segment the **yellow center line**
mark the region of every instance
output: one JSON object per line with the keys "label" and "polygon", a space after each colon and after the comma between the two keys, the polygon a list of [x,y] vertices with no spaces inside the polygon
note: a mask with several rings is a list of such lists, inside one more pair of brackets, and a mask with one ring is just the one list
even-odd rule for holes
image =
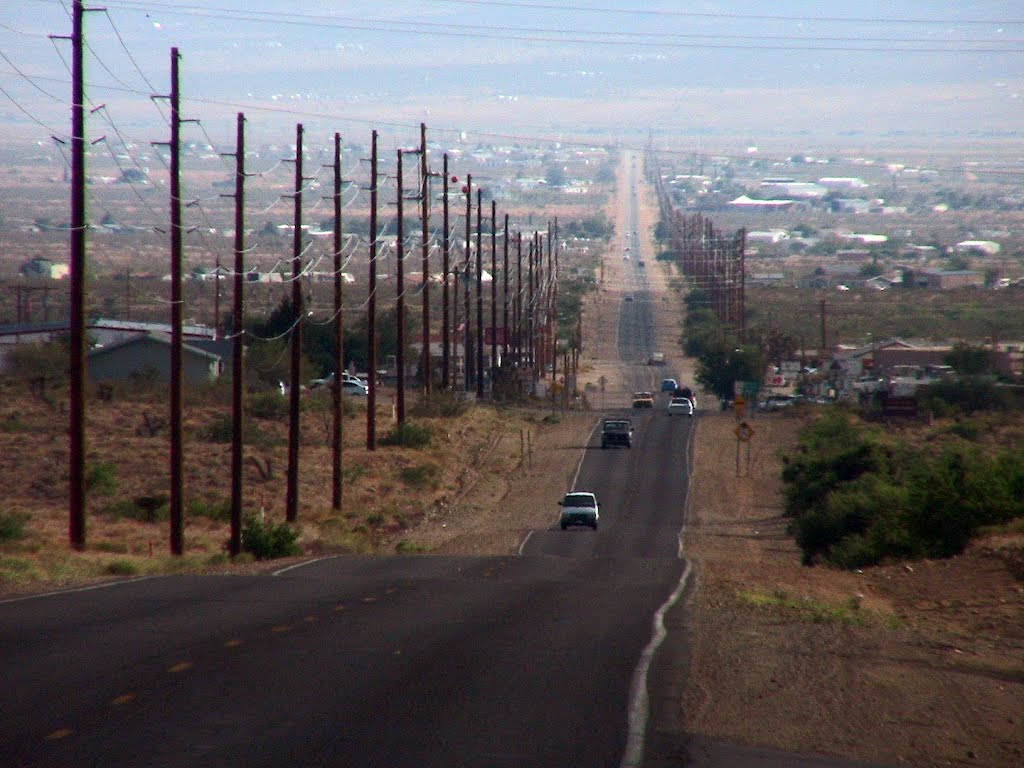
{"label": "yellow center line", "polygon": [[244,644],[244,640],[238,639],[230,639],[225,643],[225,647],[230,648],[238,647]]}
{"label": "yellow center line", "polygon": [[194,663],[185,661],[176,664],[169,668],[168,671],[170,673],[179,673],[187,671],[194,667]]}
{"label": "yellow center line", "polygon": [[111,706],[120,706],[128,704],[134,701],[137,698],[135,693],[127,692],[129,693],[124,693],[117,696],[111,701]]}
{"label": "yellow center line", "polygon": [[275,633],[285,633],[289,632],[293,629],[292,625],[285,624],[281,624],[273,627],[271,631]]}
{"label": "yellow center line", "polygon": [[371,595],[363,598],[362,597],[362,602],[367,603],[372,603],[377,601],[378,599],[375,595]]}
{"label": "yellow center line", "polygon": [[335,606],[334,611],[339,612],[344,611],[346,607],[345,604],[340,603]]}
{"label": "yellow center line", "polygon": [[60,728],[53,731],[45,737],[49,741],[54,741],[66,738],[74,734],[75,730],[68,728]]}
{"label": "yellow center line", "polygon": [[315,623],[319,621],[319,617],[314,615],[309,615],[304,618],[305,623]]}

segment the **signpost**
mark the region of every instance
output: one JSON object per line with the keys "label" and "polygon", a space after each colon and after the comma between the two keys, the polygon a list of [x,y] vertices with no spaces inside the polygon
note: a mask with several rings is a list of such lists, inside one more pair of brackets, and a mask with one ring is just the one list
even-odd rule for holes
{"label": "signpost", "polygon": [[736,476],[740,477],[740,447],[742,443],[746,443],[747,447],[746,456],[746,471],[749,476],[750,462],[750,443],[755,432],[754,428],[750,424],[745,421],[741,421],[736,427],[734,431],[737,437],[736,450]]}

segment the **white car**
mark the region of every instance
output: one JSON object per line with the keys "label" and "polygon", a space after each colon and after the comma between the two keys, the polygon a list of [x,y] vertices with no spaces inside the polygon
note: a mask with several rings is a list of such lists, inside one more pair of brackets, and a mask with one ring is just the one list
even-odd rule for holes
{"label": "white car", "polygon": [[345,379],[342,383],[342,392],[350,395],[359,396],[368,396],[369,388],[367,384],[359,380]]}
{"label": "white car", "polygon": [[591,492],[576,492],[567,493],[563,499],[557,503],[561,506],[560,523],[561,530],[565,530],[571,525],[584,525],[596,530],[598,526],[599,516],[599,506],[595,495]]}
{"label": "white car", "polygon": [[675,414],[689,416],[693,417],[693,404],[689,398],[683,397],[672,397],[667,406],[667,414],[671,416]]}

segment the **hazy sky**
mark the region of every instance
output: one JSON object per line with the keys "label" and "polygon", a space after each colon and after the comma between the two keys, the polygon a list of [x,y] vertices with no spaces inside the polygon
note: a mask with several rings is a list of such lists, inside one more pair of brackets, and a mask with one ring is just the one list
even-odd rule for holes
{"label": "hazy sky", "polygon": [[[88,95],[91,106],[106,104],[106,112],[90,121],[90,131],[101,133],[113,126],[159,141],[167,123],[149,95],[168,92],[170,47],[180,49],[183,110],[218,138],[233,135],[233,114],[244,110],[255,133],[285,141],[296,121],[325,133],[368,134],[371,128],[410,132],[423,119],[433,130],[566,139],[613,135],[637,143],[648,134],[727,137],[760,143],[774,137],[815,137],[823,144],[844,138],[913,135],[924,140],[967,143],[988,136],[1014,136],[1024,125],[1024,8],[1019,1],[868,0],[841,4],[817,0],[653,2],[598,0],[588,3],[469,0],[385,0],[342,2],[295,0],[113,0],[86,17]],[[0,132],[44,138],[69,131],[70,42],[48,37],[71,34],[70,0],[3,0],[0,9]]]}

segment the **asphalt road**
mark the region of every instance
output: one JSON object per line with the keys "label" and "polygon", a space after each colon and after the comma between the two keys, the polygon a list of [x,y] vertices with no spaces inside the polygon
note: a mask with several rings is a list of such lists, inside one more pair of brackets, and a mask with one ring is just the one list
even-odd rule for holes
{"label": "asphalt road", "polygon": [[[602,506],[599,530],[558,528],[556,499],[551,499],[551,527],[528,535],[518,556],[479,558],[417,556],[323,558],[273,575],[164,577],[0,602],[0,767],[125,766],[343,766],[409,768],[536,766],[832,766],[842,762],[798,758],[687,738],[679,730],[679,681],[685,676],[685,643],[661,643],[666,626],[677,633],[685,623],[685,609],[677,600],[689,583],[689,566],[679,553],[694,419],[667,416],[661,394],[656,409],[629,412],[637,428],[634,448],[601,450],[595,433],[582,453],[575,489],[595,491]],[[651,350],[653,316],[642,268],[637,265],[633,286],[641,299],[622,303],[619,346],[624,359],[636,362],[635,383],[650,383],[654,369],[641,365]]]}

